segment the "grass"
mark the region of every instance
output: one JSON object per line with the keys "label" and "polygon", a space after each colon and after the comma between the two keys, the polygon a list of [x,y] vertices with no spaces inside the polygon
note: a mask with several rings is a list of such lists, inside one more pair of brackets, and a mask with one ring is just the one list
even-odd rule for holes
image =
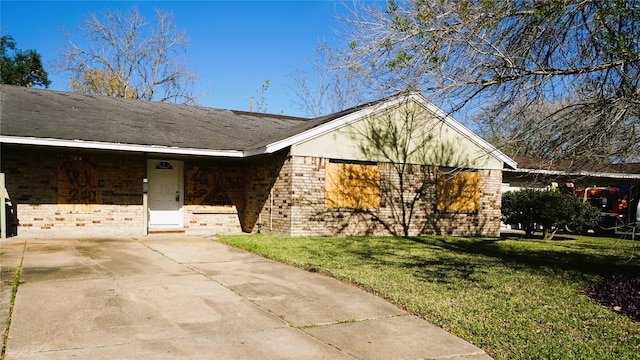
{"label": "grass", "polygon": [[26,247],[26,242],[23,249],[23,253],[18,267],[15,272],[12,285],[12,290],[10,298],[9,311],[6,320],[4,333],[2,335],[2,348],[0,352],[0,359],[4,360],[6,357],[6,348],[8,340],[9,333],[15,300],[20,282],[20,279],[22,267],[22,262],[24,258],[24,250]]}
{"label": "grass", "polygon": [[285,238],[261,235],[220,236],[219,241],[280,261],[348,281],[379,295],[411,312],[476,345],[496,359],[640,359],[640,324],[597,304],[583,294],[587,286],[612,273],[640,274],[640,244],[636,241],[578,236],[560,236],[551,241],[527,240],[515,236],[493,239],[450,237],[393,238],[389,237],[349,237],[345,238],[317,237]]}

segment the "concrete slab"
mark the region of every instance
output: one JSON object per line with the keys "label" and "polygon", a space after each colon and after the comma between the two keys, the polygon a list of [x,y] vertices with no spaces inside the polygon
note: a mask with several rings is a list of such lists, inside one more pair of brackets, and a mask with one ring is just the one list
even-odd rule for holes
{"label": "concrete slab", "polygon": [[[364,291],[331,278],[284,265],[226,246],[202,237],[165,235],[142,238],[98,239],[26,239],[22,281],[17,294],[6,350],[6,359],[66,359],[70,358],[117,359],[165,358],[216,359],[264,358],[275,359],[432,358],[458,358],[490,359],[481,350],[433,326]],[[21,252],[4,252],[8,263],[14,263]]]}
{"label": "concrete slab", "polygon": [[162,234],[137,239],[143,244],[163,255],[181,264],[217,263],[234,260],[239,261],[246,259],[254,259],[255,255],[249,253],[244,251],[217,243],[214,238],[186,236],[182,237],[176,237],[175,235]]}
{"label": "concrete slab", "polygon": [[[15,309],[15,314],[31,314],[27,317],[17,316],[11,328],[8,358],[38,355],[46,356],[53,355],[64,358],[90,352],[92,358],[127,358],[142,358],[157,352],[172,357],[182,354],[193,354],[190,347],[182,348],[178,344],[199,343],[203,359],[206,354],[218,354],[222,351],[216,343],[228,344],[226,351],[230,356],[252,349],[250,344],[264,342],[277,349],[269,350],[254,349],[256,353],[288,349],[293,344],[300,343],[301,348],[316,354],[324,354],[326,358],[343,356],[340,351],[313,341],[311,337],[301,336],[298,330],[288,327],[285,323],[229,290],[196,273],[168,278],[164,276],[140,276],[130,279],[116,279],[110,278],[67,281],[54,281],[26,284],[20,289]],[[133,352],[121,353],[126,349]]]}
{"label": "concrete slab", "polygon": [[97,360],[128,359],[224,359],[319,359],[354,359],[353,357],[331,347],[317,343],[313,338],[293,333],[292,329],[284,328],[279,328],[254,332],[248,331],[237,333],[229,333],[210,335],[204,335],[148,341],[139,341],[135,340],[125,343],[94,348],[76,348],[47,352],[34,353],[30,352],[13,352],[7,359],[23,360],[42,359],[93,359]]}
{"label": "concrete slab", "polygon": [[203,247],[202,241],[181,242],[179,246],[167,237],[162,241],[155,241],[148,246],[220,282],[226,286],[295,326],[305,326],[401,315],[405,313],[395,306],[358,288],[348,285],[332,278],[275,262],[214,242]]}
{"label": "concrete slab", "polygon": [[[40,239],[28,241],[24,262],[29,265],[24,267],[21,279],[25,282],[45,281],[59,279],[74,279],[91,278],[107,276],[124,276],[132,274],[155,274],[162,273],[171,274],[191,271],[173,261],[167,261],[166,256],[150,250],[139,242],[129,239]],[[145,253],[144,261],[140,261],[141,254]]]}
{"label": "concrete slab", "polygon": [[0,239],[0,322],[1,320],[0,328],[1,332],[0,335],[5,333],[11,305],[11,299],[14,281],[16,272],[20,266],[26,244],[25,240],[17,240],[16,238]]}
{"label": "concrete slab", "polygon": [[295,326],[306,326],[393,316],[405,314],[401,309],[381,299],[358,288],[320,274],[309,272],[261,258],[256,258],[248,260],[194,265],[196,269],[209,276],[216,279],[252,301]]}
{"label": "concrete slab", "polygon": [[491,359],[485,353],[476,347],[415,316],[406,315],[394,317],[308,328],[303,330],[318,339],[360,358],[373,359],[415,359],[417,355],[430,359],[446,359],[457,358]]}

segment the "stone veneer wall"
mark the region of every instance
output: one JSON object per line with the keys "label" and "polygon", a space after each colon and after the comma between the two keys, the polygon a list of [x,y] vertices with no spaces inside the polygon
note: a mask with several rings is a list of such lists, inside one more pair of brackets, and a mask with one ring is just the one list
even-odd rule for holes
{"label": "stone veneer wall", "polygon": [[[141,156],[83,153],[60,150],[56,151],[46,148],[38,150],[30,148],[2,146],[2,172],[6,172],[6,186],[12,202],[16,207],[19,224],[18,235],[35,236],[63,236],[67,235],[98,236],[133,234],[143,234],[142,180],[144,176],[144,162]],[[96,161],[97,182],[96,195],[100,203],[76,206],[58,205],[58,166],[59,156],[74,158],[90,157]]]}
{"label": "stone veneer wall", "polygon": [[[390,235],[392,231],[402,235],[402,226],[394,219],[391,205],[383,200],[379,209],[370,211],[332,209],[326,208],[324,199],[325,167],[327,159],[308,157],[289,157],[285,161],[273,186],[272,194],[273,208],[269,200],[265,201],[261,213],[263,218],[271,216],[272,233],[279,235],[292,236],[363,235]],[[461,235],[499,236],[501,195],[500,191],[502,172],[498,170],[480,170],[480,210],[475,212],[448,213],[435,211],[435,176],[432,177],[433,182],[419,206],[420,210],[415,213],[409,231],[411,235]],[[397,181],[398,176],[389,165],[381,164],[381,176],[386,177],[387,181]]]}

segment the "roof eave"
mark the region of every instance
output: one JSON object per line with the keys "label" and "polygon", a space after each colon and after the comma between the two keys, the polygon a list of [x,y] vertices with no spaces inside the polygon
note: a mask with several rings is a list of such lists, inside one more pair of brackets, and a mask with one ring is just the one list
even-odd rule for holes
{"label": "roof eave", "polygon": [[273,153],[296,144],[304,142],[350,124],[374,113],[396,105],[406,99],[403,97],[397,97],[383,103],[362,109],[337,118],[328,122],[297,134],[271,143],[259,148],[248,150],[244,152],[245,156],[249,156]]}
{"label": "roof eave", "polygon": [[218,157],[230,157],[234,158],[243,157],[243,152],[235,150],[224,150],[184,148],[155,145],[125,144],[93,141],[75,140],[66,140],[50,138],[18,137],[12,136],[0,135],[0,143],[7,144],[24,145],[45,146],[82,149],[119,151],[181,155],[209,156]]}
{"label": "roof eave", "polygon": [[519,172],[531,174],[545,175],[568,176],[583,176],[608,178],[629,179],[640,180],[640,174],[620,173],[600,172],[588,171],[584,170],[572,171],[548,170],[540,169],[531,169],[522,168],[518,169],[508,170],[510,172]]}
{"label": "roof eave", "polygon": [[412,93],[408,95],[400,95],[391,98],[379,104],[356,111],[335,119],[319,126],[295,135],[269,144],[263,147],[247,151],[245,151],[245,156],[272,153],[293,145],[299,143],[309,140],[359,120],[364,117],[397,105],[409,99],[413,99],[447,123],[467,138],[486,151],[490,155],[502,161],[506,167],[513,169],[517,169],[517,163],[493,146],[467,128],[461,123],[427,100],[425,97],[418,93]]}
{"label": "roof eave", "polygon": [[482,138],[474,133],[460,122],[430,102],[423,96],[417,93],[414,93],[410,96],[415,100],[451,126],[465,137],[486,151],[492,156],[503,162],[506,168],[517,169],[517,163],[512,159]]}

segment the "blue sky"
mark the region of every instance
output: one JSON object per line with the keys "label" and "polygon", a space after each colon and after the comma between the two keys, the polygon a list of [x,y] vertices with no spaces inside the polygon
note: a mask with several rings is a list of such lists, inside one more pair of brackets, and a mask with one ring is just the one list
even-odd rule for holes
{"label": "blue sky", "polygon": [[105,9],[128,9],[135,5],[149,22],[153,19],[153,7],[173,11],[175,22],[179,29],[185,30],[191,41],[186,53],[187,66],[196,74],[201,91],[207,93],[198,100],[201,105],[212,107],[241,110],[248,110],[251,97],[257,98],[256,92],[266,80],[270,81],[270,88],[265,94],[268,112],[299,116],[305,115],[290,102],[293,96],[291,92],[293,72],[308,65],[308,60],[313,58],[319,42],[333,43],[339,40],[335,31],[339,26],[335,20],[335,14],[343,8],[339,1],[113,1],[10,1],[0,0],[0,27],[3,35],[11,35],[21,50],[34,49],[41,54],[52,84],[49,88],[55,90],[67,90],[68,75],[56,73],[51,64],[59,55],[58,48],[65,44],[59,28],[64,28],[72,34],[81,23],[81,18],[90,12],[98,13]]}

